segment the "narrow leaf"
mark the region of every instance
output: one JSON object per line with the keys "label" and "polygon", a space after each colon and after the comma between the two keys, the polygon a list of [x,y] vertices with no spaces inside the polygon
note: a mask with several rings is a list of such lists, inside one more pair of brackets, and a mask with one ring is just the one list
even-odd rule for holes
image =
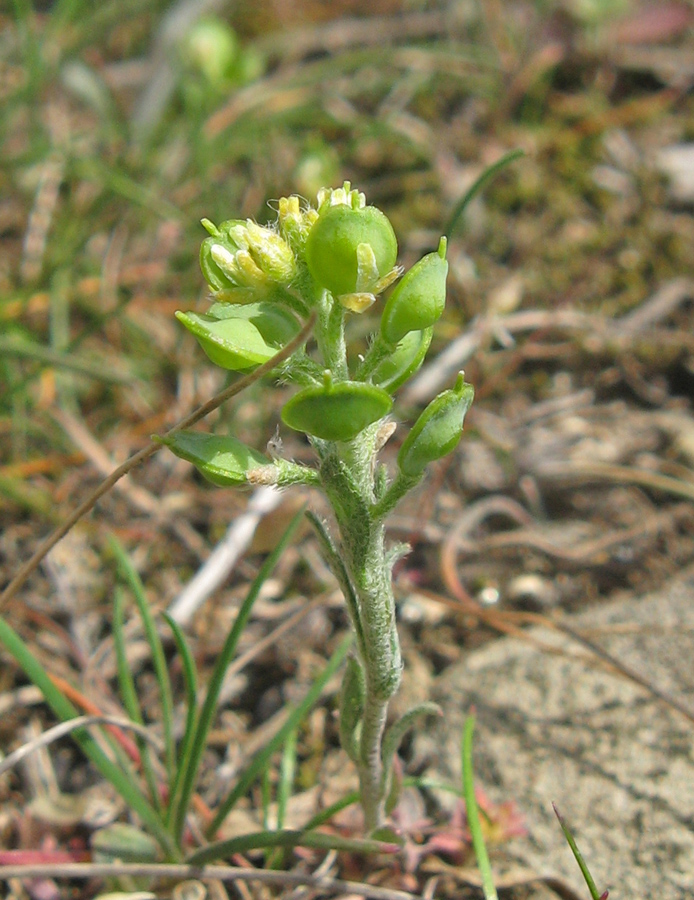
{"label": "narrow leaf", "polygon": [[159,689],[163,723],[166,760],[166,766],[170,779],[173,779],[175,767],[175,745],[173,735],[173,692],[163,647],[145,593],[144,587],[124,548],[114,536],[110,536],[109,545],[116,558],[123,576],[132,590],[143,625],[152,656],[152,660]]}
{"label": "narrow leaf", "polygon": [[342,641],[331,657],[322,673],[314,682],[302,701],[290,711],[284,724],[261,752],[259,752],[240,778],[235,786],[220,806],[215,817],[208,830],[208,835],[214,835],[235,803],[243,796],[267,766],[272,756],[282,745],[288,733],[297,727],[320,697],[324,687],[342,664],[353,642],[353,637],[350,633]]}
{"label": "narrow leaf", "polygon": [[604,900],[608,897],[609,891],[606,891],[601,894],[598,890],[581,852],[578,847],[573,835],[556,805],[552,802],[552,806],[561,828],[569,846],[578,865],[591,895],[592,900]]}
{"label": "narrow leaf", "polygon": [[445,231],[448,236],[452,235],[469,204],[477,195],[496,175],[500,171],[513,161],[525,155],[525,151],[521,149],[516,149],[504,155],[496,162],[486,168],[471,186],[454,208]]}
{"label": "narrow leaf", "polygon": [[[134,680],[127,658],[125,642],[123,591],[118,587],[114,594],[113,635],[116,654],[118,680],[120,697],[130,718],[139,724],[145,724],[138,698]],[[145,778],[147,782],[151,800],[156,809],[160,809],[159,793],[151,759],[150,749],[143,740],[138,741]]]}
{"label": "narrow leaf", "polygon": [[178,749],[176,770],[173,782],[170,788],[167,825],[171,823],[175,804],[178,796],[182,777],[189,764],[195,735],[195,728],[198,709],[197,702],[197,669],[187,641],[180,626],[168,613],[164,611],[163,615],[172,631],[182,664],[186,698],[186,719],[183,737]]}
{"label": "narrow leaf", "polygon": [[186,862],[190,865],[201,865],[217,860],[227,858],[237,853],[246,853],[253,850],[277,847],[290,848],[300,846],[314,849],[343,851],[359,853],[394,853],[400,851],[400,846],[396,843],[365,839],[355,839],[320,832],[298,831],[265,831],[242,835],[226,840],[214,843],[193,853]]}
{"label": "narrow leaf", "polygon": [[[109,759],[88,732],[76,731],[74,738],[85,754],[107,780],[111,782],[117,791],[133,811],[137,813],[154,835],[170,857],[176,859],[178,855],[175,846],[155,810],[147,801],[130,777]],[[56,715],[63,721],[67,721],[79,714],[75,708],[53,684],[48,673],[22,640],[5,620],[0,617],[0,641],[17,662],[33,684],[37,686]]]}
{"label": "narrow leaf", "polygon": [[488,855],[485,844],[474,788],[474,776],[472,764],[472,749],[475,720],[474,715],[469,715],[465,721],[462,746],[462,767],[463,791],[469,828],[475,854],[480,872],[485,900],[498,900]]}
{"label": "narrow leaf", "polygon": [[366,689],[364,672],[361,664],[353,655],[347,659],[341,690],[339,712],[339,727],[340,741],[343,748],[352,761],[357,762],[359,757],[359,730],[363,714]]}
{"label": "narrow leaf", "polygon": [[209,732],[216,710],[218,698],[226,671],[235,653],[238,642],[250,615],[253,606],[265,582],[270,575],[295,533],[303,516],[303,508],[295,516],[275,548],[265,561],[240,608],[233,626],[228,635],[219,657],[208,686],[207,693],[196,727],[190,758],[183,775],[180,794],[175,815],[175,833],[179,841],[182,835],[185,818]]}

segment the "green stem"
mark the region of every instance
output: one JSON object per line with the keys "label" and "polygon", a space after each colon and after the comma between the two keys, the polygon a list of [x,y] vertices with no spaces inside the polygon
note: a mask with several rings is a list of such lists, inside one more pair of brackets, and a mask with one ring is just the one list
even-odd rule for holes
{"label": "green stem", "polygon": [[490,863],[484,839],[474,788],[474,776],[472,764],[472,749],[475,720],[474,715],[469,715],[465,721],[462,746],[462,767],[463,791],[468,823],[476,859],[480,872],[485,900],[498,900]]}
{"label": "green stem", "polygon": [[315,331],[315,335],[325,368],[330,370],[335,381],[343,381],[349,379],[344,328],[345,311],[336,299],[328,292],[324,291],[318,302],[318,323]]}
{"label": "green stem", "polygon": [[385,815],[385,797],[381,748],[389,700],[379,700],[369,688],[368,681],[362,722],[359,773],[361,800],[365,818],[365,831],[369,835],[382,825]]}
{"label": "green stem", "polygon": [[421,479],[422,475],[412,476],[406,476],[399,471],[395,478],[386,491],[382,498],[371,507],[371,514],[374,520],[382,521],[394,508],[403,496],[404,496],[416,486]]}
{"label": "green stem", "polygon": [[362,381],[367,381],[382,361],[395,351],[395,346],[386,342],[379,333],[367,351],[355,374],[356,379]]}

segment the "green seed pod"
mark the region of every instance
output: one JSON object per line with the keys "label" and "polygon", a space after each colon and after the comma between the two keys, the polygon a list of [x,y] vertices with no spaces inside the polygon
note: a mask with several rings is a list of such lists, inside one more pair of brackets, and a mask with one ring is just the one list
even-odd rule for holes
{"label": "green seed pod", "polygon": [[394,267],[397,255],[397,241],[392,226],[386,216],[376,207],[353,208],[343,203],[322,208],[318,218],[312,227],[306,243],[306,260],[309,271],[316,282],[336,296],[368,291],[371,286],[359,284],[359,267],[358,246],[364,244],[371,248],[375,262],[374,282],[383,277]]}
{"label": "green seed pod", "polygon": [[446,280],[448,269],[448,264],[445,258],[446,248],[446,238],[442,236],[437,252],[427,254],[408,271],[394,290],[386,303],[381,320],[381,334],[386,341],[396,345],[408,332],[424,329],[434,325],[444,310],[446,295]]}
{"label": "green seed pod", "polygon": [[194,464],[204,477],[218,486],[235,486],[248,484],[247,473],[260,467],[266,467],[270,464],[267,457],[230,436],[216,436],[200,432],[180,431],[169,437],[155,438],[169,448],[175,455]]}
{"label": "green seed pod", "polygon": [[464,373],[461,372],[453,389],[442,392],[424,410],[410,431],[398,454],[398,465],[404,476],[415,477],[420,475],[429,463],[446,455],[454,449],[462,435],[464,419],[474,397],[474,389],[464,381]]}
{"label": "green seed pod", "polygon": [[350,381],[333,384],[330,373],[326,373],[324,385],[306,387],[289,400],[282,410],[281,417],[285,424],[294,429],[328,441],[349,441],[372,423],[384,417],[392,407],[392,398],[382,389],[370,384]]}
{"label": "green seed pod", "polygon": [[433,336],[433,327],[419,331],[411,331],[402,338],[390,355],[383,360],[375,369],[372,376],[373,383],[392,393],[409,379],[420,367],[426,355]]}
{"label": "green seed pod", "polygon": [[265,362],[273,356],[297,334],[300,327],[296,319],[282,307],[263,302],[243,305],[214,304],[207,314],[176,312],[176,317],[197,339],[209,359],[220,367],[233,371],[245,371]]}

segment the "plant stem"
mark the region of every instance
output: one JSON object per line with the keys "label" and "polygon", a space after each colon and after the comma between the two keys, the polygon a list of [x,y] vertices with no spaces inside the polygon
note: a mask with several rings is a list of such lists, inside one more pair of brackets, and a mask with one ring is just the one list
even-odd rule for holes
{"label": "plant stem", "polygon": [[368,835],[373,832],[383,824],[385,812],[385,788],[383,782],[383,763],[381,753],[381,748],[389,701],[378,699],[370,688],[367,679],[367,688],[362,723],[359,774],[361,799],[365,820],[365,830]]}
{"label": "plant stem", "polygon": [[373,435],[366,430],[339,453],[328,455],[321,469],[324,486],[334,508],[342,541],[342,560],[357,603],[348,604],[355,629],[362,634],[359,644],[360,657],[365,673],[365,694],[359,748],[358,766],[361,798],[368,834],[383,825],[386,789],[382,751],[382,743],[389,701],[399,687],[402,667],[391,575],[385,547],[385,530],[382,522],[371,513],[373,501]]}

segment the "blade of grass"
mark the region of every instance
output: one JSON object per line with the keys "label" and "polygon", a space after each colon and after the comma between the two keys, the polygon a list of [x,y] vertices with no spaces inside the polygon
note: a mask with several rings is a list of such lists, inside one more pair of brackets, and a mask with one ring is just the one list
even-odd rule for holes
{"label": "blade of grass", "polygon": [[[197,714],[197,669],[191,652],[183,631],[178,624],[168,613],[164,611],[163,615],[170,627],[182,662],[187,711],[183,738],[178,749],[177,760],[177,777],[180,770],[186,766],[191,750],[195,732],[195,725]],[[168,810],[171,814],[171,804]]]}
{"label": "blade of grass", "polygon": [[270,825],[269,815],[271,800],[271,786],[270,771],[268,767],[262,774],[261,783],[262,826],[266,830],[270,830]]}
{"label": "blade of grass", "polygon": [[[119,694],[130,719],[139,724],[144,725],[144,720],[138,698],[134,680],[128,661],[125,643],[124,601],[123,592],[120,588],[116,588],[114,595],[114,606],[112,630],[116,655]],[[143,770],[153,805],[161,816],[160,794],[158,789],[149,747],[140,738],[139,745]]]}
{"label": "blade of grass", "polygon": [[323,689],[333,675],[344,661],[353,643],[353,635],[349,634],[338,646],[322,673],[314,682],[302,701],[290,711],[284,724],[261,752],[257,754],[221,805],[208,829],[208,835],[214,835],[235,803],[242,797],[267,766],[272,756],[282,745],[288,734],[295,729],[321,695]]}
{"label": "blade of grass", "polygon": [[59,351],[42,345],[25,338],[9,336],[0,338],[0,353],[8,357],[14,357],[30,359],[46,365],[84,375],[106,383],[127,384],[135,382],[135,376],[106,368],[103,361],[101,363],[80,357],[67,351]]}
{"label": "blade of grass", "polygon": [[284,825],[288,801],[292,793],[296,769],[297,753],[297,728],[289,732],[283,748],[280,766],[279,781],[277,791],[277,829],[281,830]]}
{"label": "blade of grass", "polygon": [[173,781],[175,772],[175,747],[173,735],[173,692],[162,643],[144,591],[144,587],[125,550],[114,536],[109,537],[109,546],[117,560],[121,573],[132,590],[143,625],[152,656],[152,660],[159,689],[164,734],[166,765],[170,783]]}
{"label": "blade of grass", "polygon": [[305,827],[306,831],[312,830],[327,822],[335,815],[344,809],[359,802],[360,800],[360,795],[359,791],[352,791],[339,800],[322,810],[311,818]]}
{"label": "blade of grass", "polygon": [[[150,830],[170,859],[177,860],[179,856],[177,849],[156,811],[149,803],[130,777],[109,759],[91,735],[84,731],[75,731],[74,738],[85,754]],[[79,714],[75,708],[53,684],[46,670],[18,635],[4,619],[0,618],[0,641],[17,662],[32,683],[40,689],[49,706],[62,721],[67,721]]]}
{"label": "blade of grass", "polygon": [[318,832],[296,831],[264,831],[242,835],[209,845],[193,853],[186,861],[192,865],[200,865],[238,853],[244,853],[252,850],[276,847],[290,848],[300,846],[315,849],[335,850],[362,853],[392,853],[401,850],[398,844],[367,839],[356,839]]}
{"label": "blade of grass", "polygon": [[516,149],[504,155],[495,163],[487,167],[471,186],[454,208],[445,230],[445,235],[452,236],[468,205],[495,176],[502,169],[515,160],[525,155],[525,151],[521,149]]}
{"label": "blade of grass", "polygon": [[234,624],[229,633],[218,659],[207,689],[207,694],[198,719],[192,744],[192,750],[185,769],[181,769],[177,775],[171,800],[175,805],[175,811],[173,815],[174,833],[179,841],[183,832],[185,818],[210,728],[215,714],[220,691],[226,671],[233,658],[240,637],[246,624],[253,606],[265,582],[273,570],[297,529],[303,517],[303,508],[295,516],[275,548],[265,561],[240,608]]}
{"label": "blade of grass", "polygon": [[486,900],[499,900],[494,883],[490,864],[484,840],[474,787],[474,774],[472,764],[472,750],[475,719],[474,715],[469,715],[466,719],[463,732],[462,751],[462,770],[463,794],[465,802],[467,818],[477,863],[481,874],[483,892]]}
{"label": "blade of grass", "polygon": [[587,886],[590,892],[592,900],[607,900],[609,892],[607,890],[601,894],[598,890],[581,852],[578,847],[573,835],[556,805],[552,803],[553,809],[567,842],[580,869]]}

